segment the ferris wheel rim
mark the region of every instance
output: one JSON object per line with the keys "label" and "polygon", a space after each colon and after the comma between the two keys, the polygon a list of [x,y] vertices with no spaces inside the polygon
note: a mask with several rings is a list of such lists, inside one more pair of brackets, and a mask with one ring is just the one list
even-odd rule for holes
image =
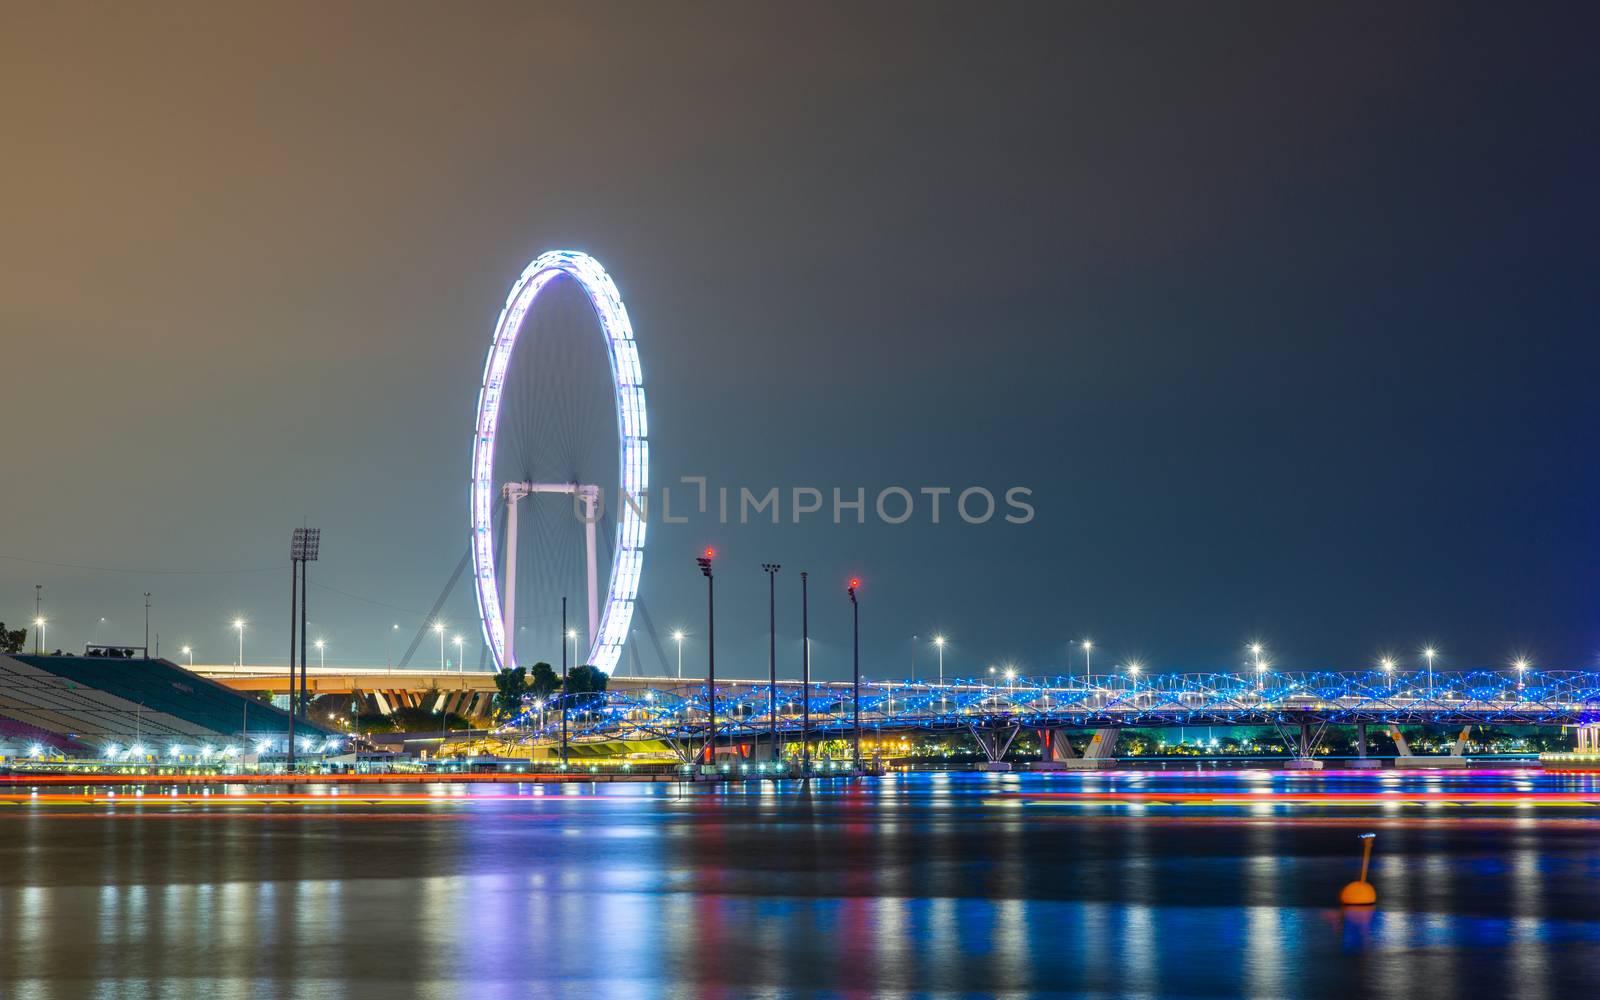
{"label": "ferris wheel rim", "polygon": [[[576,250],[552,250],[535,257],[514,282],[495,325],[480,386],[472,447],[468,500],[476,599],[485,641],[498,668],[515,666],[515,653],[507,664],[502,606],[496,575],[492,513],[497,487],[493,480],[494,455],[506,372],[525,320],[541,292],[557,277],[568,276],[581,287],[597,315],[611,368],[618,435],[619,492],[626,497],[642,498],[648,488],[648,434],[643,379],[631,322],[614,281],[594,257]],[[590,637],[587,662],[609,674],[615,671],[631,627],[642,566],[645,524],[638,508],[627,502],[618,503],[611,569],[598,627]]]}

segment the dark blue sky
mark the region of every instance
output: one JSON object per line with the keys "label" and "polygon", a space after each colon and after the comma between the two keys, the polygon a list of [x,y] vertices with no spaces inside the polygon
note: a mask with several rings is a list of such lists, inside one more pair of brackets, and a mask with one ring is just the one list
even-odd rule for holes
{"label": "dark blue sky", "polygon": [[[1229,668],[1254,635],[1287,667],[1354,666],[1437,642],[1446,665],[1500,666],[1518,649],[1546,665],[1592,665],[1600,648],[1594,245],[1600,156],[1592,5],[1240,5],[611,5],[595,11],[482,3],[466,8],[347,4],[332,8],[9,9],[0,36],[0,102],[7,124],[0,316],[9,365],[0,619],[28,618],[42,582],[58,645],[141,633],[142,591],[153,590],[164,651],[188,641],[202,662],[232,659],[234,615],[250,618],[249,660],[283,659],[287,532],[305,516],[327,533],[312,615],[332,662],[383,662],[390,625],[414,630],[464,548],[466,451],[483,352],[504,292],[528,259],[552,246],[590,250],[616,277],[635,320],[651,403],[653,477],[703,474],[725,485],[1028,485],[1038,514],[1030,525],[654,526],[642,594],[658,627],[704,631],[696,548],[719,546],[719,665],[733,675],[765,670],[765,561],[781,561],[782,667],[796,667],[797,570],[811,570],[818,671],[847,668],[846,575],[863,575],[864,655],[874,675],[909,671],[913,636],[948,631],[952,672],[1013,660],[1029,671],[1059,670],[1067,641],[1092,635],[1109,663],[1137,656],[1152,670]],[[475,645],[471,599],[463,588],[446,613]]]}

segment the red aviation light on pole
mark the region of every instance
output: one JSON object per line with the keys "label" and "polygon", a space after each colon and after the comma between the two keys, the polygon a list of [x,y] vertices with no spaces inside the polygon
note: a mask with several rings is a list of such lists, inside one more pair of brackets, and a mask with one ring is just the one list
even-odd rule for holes
{"label": "red aviation light on pole", "polygon": [[847,591],[853,603],[856,599],[856,593],[861,585],[860,578],[852,577],[848,582],[847,587]]}
{"label": "red aviation light on pole", "polygon": [[698,557],[696,561],[703,575],[709,578],[711,574],[712,561],[715,556],[715,550],[711,547],[707,547],[702,556]]}

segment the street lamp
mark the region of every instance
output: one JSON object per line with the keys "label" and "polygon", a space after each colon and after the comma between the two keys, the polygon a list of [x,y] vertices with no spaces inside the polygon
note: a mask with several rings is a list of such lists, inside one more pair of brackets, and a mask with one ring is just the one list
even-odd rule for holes
{"label": "street lamp", "polygon": [[1091,654],[1093,646],[1092,640],[1084,639],[1081,644],[1085,653],[1086,673],[1086,681],[1091,674]]}
{"label": "street lamp", "polygon": [[1531,665],[1525,657],[1520,657],[1513,664],[1517,672],[1517,687],[1519,691],[1523,689],[1525,674]]}
{"label": "street lamp", "polygon": [[399,629],[398,623],[396,623],[391,625],[391,629],[386,636],[386,666],[392,669],[393,665],[393,660],[392,651],[394,635]]}
{"label": "street lamp", "polygon": [[774,763],[779,758],[776,710],[775,600],[775,578],[782,565],[774,563],[763,563],[762,568],[769,578],[769,729],[770,751]]}
{"label": "street lamp", "polygon": [[672,639],[676,642],[678,649],[677,677],[681,682],[683,674],[682,669],[683,647],[683,642],[686,636],[685,632],[681,630],[675,630],[672,634]]}
{"label": "street lamp", "polygon": [[42,653],[42,648],[44,644],[45,631],[48,620],[41,616],[37,616],[34,620],[34,624],[36,628],[36,647],[35,651],[36,655]]}
{"label": "street lamp", "polygon": [[1396,664],[1393,658],[1389,657],[1383,657],[1380,661],[1381,669],[1387,674],[1392,674],[1395,668]]}
{"label": "street lamp", "polygon": [[443,672],[445,664],[445,626],[441,623],[436,622],[431,626],[433,631],[438,635],[439,641],[439,670]]}
{"label": "street lamp", "polygon": [[193,654],[192,647],[186,645],[186,646],[181,647],[180,652],[188,658],[188,665],[192,670],[193,664]]}
{"label": "street lamp", "polygon": [[576,645],[578,634],[577,629],[568,629],[566,632],[566,638],[571,642],[571,661],[574,666],[578,665],[576,653]]}
{"label": "street lamp", "polygon": [[319,669],[325,669],[325,640],[320,638],[313,643],[319,652]]}
{"label": "street lamp", "polygon": [[1427,661],[1428,675],[1428,693],[1430,698],[1432,697],[1434,684],[1433,678],[1434,660],[1437,654],[1436,649],[1429,645],[1422,650],[1422,654]]}
{"label": "street lamp", "polygon": [[938,676],[940,688],[940,711],[943,711],[945,699],[943,665],[943,654],[947,639],[943,634],[935,634],[933,641],[936,647],[938,656]]}
{"label": "street lamp", "polygon": [[458,675],[464,671],[462,647],[464,640],[462,636],[457,635],[453,637],[452,641],[456,649],[457,662],[458,668]]}
{"label": "street lamp", "polygon": [[243,648],[244,632],[247,622],[241,619],[235,619],[231,626],[238,632],[238,654],[237,665],[242,668],[243,662]]}

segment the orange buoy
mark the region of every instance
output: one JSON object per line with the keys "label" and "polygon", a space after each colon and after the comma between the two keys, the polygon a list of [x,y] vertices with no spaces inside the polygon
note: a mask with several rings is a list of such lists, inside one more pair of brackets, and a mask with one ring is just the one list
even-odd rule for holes
{"label": "orange buoy", "polygon": [[1340,893],[1340,903],[1347,906],[1359,906],[1374,905],[1376,901],[1375,889],[1367,879],[1374,833],[1366,833],[1358,836],[1363,842],[1363,856],[1359,880],[1344,885]]}

